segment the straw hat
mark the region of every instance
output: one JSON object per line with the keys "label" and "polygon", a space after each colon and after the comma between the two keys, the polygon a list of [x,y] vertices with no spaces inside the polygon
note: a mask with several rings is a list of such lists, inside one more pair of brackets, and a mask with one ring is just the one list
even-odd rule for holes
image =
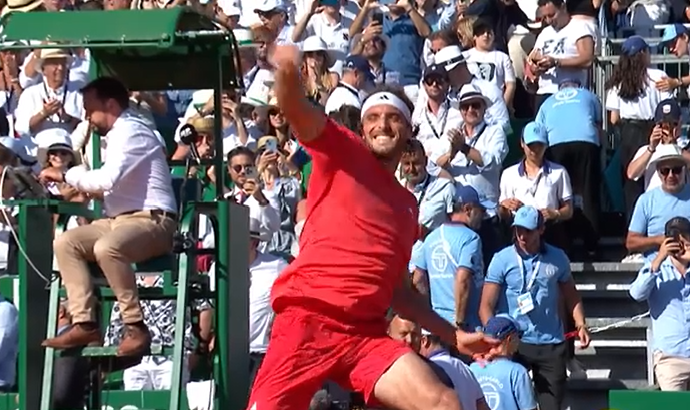
{"label": "straw hat", "polygon": [[262,137],[257,141],[257,151],[262,149],[267,144],[269,140],[275,140],[276,144],[277,147],[278,145],[278,138],[274,136],[270,135],[266,135]]}
{"label": "straw hat", "polygon": [[195,130],[199,133],[203,133],[208,134],[212,133],[214,129],[214,116],[208,116],[202,118],[198,117],[188,120],[187,123],[193,126]]}
{"label": "straw hat", "polygon": [[28,12],[33,10],[43,5],[43,0],[7,0],[7,5],[2,9],[1,16],[3,16],[11,12]]}
{"label": "straw hat", "polygon": [[36,71],[42,72],[44,62],[47,60],[56,59],[63,59],[63,58],[67,60],[67,66],[71,66],[73,56],[69,50],[60,48],[46,48],[40,50],[40,55],[36,63]]}

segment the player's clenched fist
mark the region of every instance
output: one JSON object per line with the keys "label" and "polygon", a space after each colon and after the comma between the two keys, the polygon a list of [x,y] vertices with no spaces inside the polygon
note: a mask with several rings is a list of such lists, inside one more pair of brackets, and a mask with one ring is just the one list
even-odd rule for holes
{"label": "player's clenched fist", "polygon": [[269,51],[268,56],[268,60],[270,64],[278,69],[281,69],[299,66],[301,61],[301,53],[298,47],[293,45],[274,45]]}

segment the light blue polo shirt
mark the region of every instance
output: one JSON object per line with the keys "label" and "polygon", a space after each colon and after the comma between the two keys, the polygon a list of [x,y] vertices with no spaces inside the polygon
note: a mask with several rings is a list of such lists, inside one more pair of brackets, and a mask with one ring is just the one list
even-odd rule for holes
{"label": "light blue polo shirt", "polygon": [[602,111],[600,99],[589,90],[582,88],[566,87],[549,97],[541,106],[537,114],[535,121],[544,125],[547,129],[549,146],[572,142],[586,142],[600,145],[599,130],[599,125],[602,121]]}
{"label": "light blue polo shirt", "polygon": [[483,283],[483,263],[481,241],[478,234],[463,224],[455,223],[447,223],[430,233],[425,240],[421,252],[413,262],[419,268],[428,272],[432,307],[435,312],[450,323],[455,324],[455,295],[454,291],[457,269],[466,268],[472,273],[473,281],[473,286],[470,290],[467,305],[465,321],[470,330],[482,325],[478,313]]}
{"label": "light blue polo shirt", "polygon": [[[559,284],[564,283],[572,279],[569,260],[564,251],[544,242],[542,252],[536,255],[524,255],[517,251],[515,246],[511,245],[496,253],[491,261],[487,270],[486,282],[502,285],[495,314],[507,314],[518,319],[527,328],[521,339],[525,343],[538,345],[563,343],[565,339],[560,312],[560,293]],[[529,291],[532,297],[534,307],[532,311],[525,315],[520,314],[517,300],[520,295]],[[536,267],[538,267],[531,289],[527,288]]]}
{"label": "light blue polo shirt", "polygon": [[[671,219],[675,217],[690,217],[690,185],[686,184],[679,193],[675,194],[668,193],[660,187],[649,190],[642,194],[638,199],[635,205],[628,230],[649,237],[663,235],[665,230],[665,224]],[[644,253],[645,259],[656,253],[656,251],[648,251]]]}
{"label": "light blue polo shirt", "polygon": [[421,64],[424,39],[418,32],[414,24],[409,16],[405,14],[393,20],[386,14],[383,21],[383,34],[389,37],[390,41],[383,58],[384,65],[391,70],[399,73],[399,86],[413,85],[417,85],[421,78],[422,69]]}
{"label": "light blue polo shirt", "polygon": [[537,402],[532,383],[527,370],[521,365],[507,358],[498,358],[481,366],[477,363],[471,363],[470,369],[479,383],[490,410],[533,410],[537,408]]}

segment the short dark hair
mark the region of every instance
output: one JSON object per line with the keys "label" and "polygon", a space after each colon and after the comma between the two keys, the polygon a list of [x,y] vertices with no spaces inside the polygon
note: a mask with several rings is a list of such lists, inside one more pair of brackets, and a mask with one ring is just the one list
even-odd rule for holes
{"label": "short dark hair", "polygon": [[420,153],[425,156],[426,152],[422,142],[415,138],[409,138],[403,152],[403,155],[412,155],[416,153]]}
{"label": "short dark hair", "polygon": [[360,132],[361,124],[361,110],[355,106],[347,105],[342,105],[338,110],[330,112],[327,116],[347,128],[356,133]]}
{"label": "short dark hair", "polygon": [[97,98],[102,101],[112,99],[116,101],[122,110],[129,108],[129,91],[125,85],[119,80],[113,77],[102,76],[93,80],[81,88],[80,92],[83,94],[90,92],[94,92]]}
{"label": "short dark hair", "polygon": [[237,157],[235,156],[245,155],[252,159],[250,160],[255,163],[256,158],[255,153],[250,149],[244,146],[239,146],[229,151],[227,155],[227,163],[231,162],[232,158]]}
{"label": "short dark hair", "polygon": [[486,33],[493,33],[494,29],[492,25],[487,21],[483,19],[478,19],[478,20],[474,22],[472,29],[474,37],[482,35]]}
{"label": "short dark hair", "polygon": [[104,9],[102,2],[99,0],[88,0],[77,5],[76,8],[79,11],[100,10]]}
{"label": "short dark hair", "polygon": [[665,237],[672,237],[681,236],[685,238],[690,238],[690,220],[684,217],[674,217],[669,220],[665,225]]}
{"label": "short dark hair", "polygon": [[554,5],[555,7],[559,8],[563,6],[564,2],[563,0],[538,0],[538,4],[537,2],[538,7],[541,7],[546,5],[550,3]]}
{"label": "short dark hair", "polygon": [[448,46],[453,45],[458,45],[459,43],[457,35],[451,30],[446,29],[433,32],[428,37],[429,41],[439,40],[443,40]]}

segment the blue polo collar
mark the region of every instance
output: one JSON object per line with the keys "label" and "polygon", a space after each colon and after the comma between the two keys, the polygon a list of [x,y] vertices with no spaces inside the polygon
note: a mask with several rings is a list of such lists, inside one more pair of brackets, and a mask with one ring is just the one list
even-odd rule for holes
{"label": "blue polo collar", "polygon": [[[547,175],[551,173],[552,167],[551,162],[545,159],[543,161],[542,168],[541,168],[544,174]],[[519,176],[524,176],[526,175],[525,168],[525,161],[524,159],[519,163],[518,168],[518,172]]]}

